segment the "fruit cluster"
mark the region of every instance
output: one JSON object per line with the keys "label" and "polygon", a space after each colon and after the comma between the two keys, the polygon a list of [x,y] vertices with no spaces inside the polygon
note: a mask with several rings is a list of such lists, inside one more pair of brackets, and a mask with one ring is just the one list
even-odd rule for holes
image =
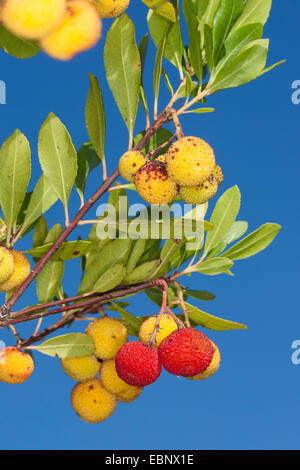
{"label": "fruit cluster", "polygon": [[106,419],[115,411],[118,401],[128,403],[136,399],[142,391],[142,387],[133,386],[123,381],[117,374],[115,363],[115,358],[119,349],[127,342],[128,338],[127,330],[123,324],[116,319],[105,317],[92,321],[86,329],[86,333],[93,339],[95,347],[94,355],[77,358],[67,358],[61,360],[61,365],[66,373],[77,382],[71,393],[71,401],[74,411],[85,421],[91,423],[97,423]]}
{"label": "fruit cluster", "polygon": [[163,314],[159,323],[159,328],[155,336],[154,342],[151,340],[155,326],[157,317],[153,316],[146,319],[142,324],[139,331],[139,340],[128,342],[128,336],[126,328],[119,320],[107,317],[98,318],[87,326],[86,333],[93,338],[95,349],[93,356],[62,359],[61,363],[64,370],[68,375],[78,382],[73,389],[71,395],[71,402],[74,410],[83,420],[92,423],[98,423],[108,418],[115,410],[118,402],[132,402],[141,394],[143,387],[152,384],[161,375],[162,365],[170,374],[180,375],[195,380],[202,380],[208,378],[216,372],[220,363],[220,354],[217,346],[202,333],[194,328],[185,328],[179,329],[173,317],[168,314]]}
{"label": "fruit cluster", "polygon": [[223,175],[221,167],[216,164],[213,149],[203,140],[197,137],[183,137],[172,144],[166,154],[159,157],[154,160],[149,160],[140,152],[135,150],[126,152],[119,160],[119,171],[121,176],[129,182],[134,183],[139,194],[145,201],[151,204],[167,204],[172,202],[178,198],[189,204],[195,205],[204,203],[216,195],[218,188],[223,183]]}
{"label": "fruit cluster", "polygon": [[101,35],[102,26],[101,18],[110,18],[118,16],[125,11],[129,4],[129,0],[0,0],[1,10],[1,21],[7,29],[17,36],[26,39],[39,41],[42,49],[53,58],[63,60],[68,60],[78,53],[93,47],[98,41]]}
{"label": "fruit cluster", "polygon": [[[60,360],[64,372],[77,382],[71,393],[71,405],[80,418],[89,423],[99,423],[111,416],[115,410],[118,402],[128,403],[134,401],[141,393],[144,386],[149,385],[156,381],[160,375],[163,367],[170,373],[196,380],[202,380],[208,378],[216,372],[220,363],[220,354],[217,346],[202,333],[191,327],[179,329],[173,317],[168,314],[163,314],[160,319],[159,328],[156,328],[157,317],[153,316],[146,319],[142,324],[139,331],[139,340],[128,342],[128,333],[126,328],[119,320],[105,316],[90,322],[85,333],[93,339],[95,347],[94,354],[89,356],[64,358]],[[0,351],[0,381],[12,384],[19,384],[25,382],[30,376],[34,369],[34,363],[31,355],[20,350],[16,347],[6,347]]]}
{"label": "fruit cluster", "polygon": [[0,292],[8,292],[13,290],[20,286],[23,282],[28,276],[30,272],[30,264],[28,260],[24,254],[16,250],[9,250],[4,247],[0,247]]}

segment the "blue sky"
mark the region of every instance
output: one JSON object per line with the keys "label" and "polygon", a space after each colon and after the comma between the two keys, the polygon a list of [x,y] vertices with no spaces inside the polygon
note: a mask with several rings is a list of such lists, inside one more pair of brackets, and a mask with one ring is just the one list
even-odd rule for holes
{"label": "blue sky", "polygon": [[[298,294],[299,274],[298,265],[299,197],[298,190],[300,105],[294,105],[291,100],[293,80],[300,80],[298,23],[300,6],[297,2],[276,0],[264,35],[270,38],[269,64],[287,58],[284,65],[250,84],[215,95],[207,103],[217,111],[198,117],[188,115],[183,122],[184,133],[204,138],[214,147],[217,159],[224,169],[225,179],[222,191],[237,183],[242,193],[242,206],[239,220],[248,220],[250,231],[266,222],[281,223],[283,229],[274,243],[264,252],[248,260],[237,262],[234,269],[235,278],[224,275],[213,277],[199,275],[187,280],[189,287],[215,292],[216,300],[209,303],[194,302],[209,313],[247,324],[248,330],[225,332],[206,332],[218,344],[222,357],[222,366],[216,375],[207,381],[197,383],[163,373],[158,381],[145,389],[137,401],[130,404],[120,404],[112,417],[99,425],[88,425],[75,416],[70,404],[70,393],[75,383],[62,372],[58,360],[35,354],[36,368],[30,380],[19,386],[0,384],[1,410],[1,449],[299,449],[300,367],[292,363],[292,342],[300,338]],[[89,85],[87,72],[97,75],[103,88],[107,117],[107,137],[106,150],[109,171],[113,171],[127,144],[127,133],[106,83],[102,58],[103,39],[97,47],[67,63],[56,62],[43,54],[22,62],[1,52],[0,78],[7,84],[7,105],[0,105],[0,143],[19,128],[31,142],[34,181],[40,173],[36,150],[38,130],[50,111],[54,112],[66,125],[77,148],[87,140],[84,118],[84,108]],[[141,38],[146,29],[145,15],[146,9],[138,0],[132,0],[128,13],[137,25],[137,39]],[[141,294],[132,302],[131,313],[146,315],[157,313],[157,309]],[[74,273],[75,260],[66,269],[65,288],[69,294],[76,293],[78,278]],[[89,181],[88,194],[96,190],[100,177],[98,168]],[[34,288],[21,299],[20,307],[35,303]],[[62,210],[49,211],[49,225],[63,219]],[[6,330],[0,330],[0,340],[12,345],[14,337]],[[31,334],[33,326],[28,324],[20,330],[22,337]],[[77,211],[78,199],[74,191],[70,213]],[[28,247],[31,241],[29,236],[18,245],[20,249]],[[83,331],[86,322],[78,322],[72,330]],[[136,131],[142,130],[143,119],[139,116]],[[104,38],[110,23],[108,19],[104,24]],[[152,46],[148,66],[151,71]],[[165,93],[161,100],[162,106],[167,99]]]}

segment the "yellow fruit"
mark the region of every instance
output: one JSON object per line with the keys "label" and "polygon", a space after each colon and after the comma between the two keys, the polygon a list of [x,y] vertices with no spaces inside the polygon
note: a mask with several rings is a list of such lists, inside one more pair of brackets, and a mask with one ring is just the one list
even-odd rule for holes
{"label": "yellow fruit", "polygon": [[201,184],[208,179],[212,173],[215,166],[215,157],[212,148],[202,139],[195,137],[183,137],[171,145],[166,155],[166,163],[169,176],[173,181],[182,186],[196,186]]}
{"label": "yellow fruit", "polygon": [[68,0],[68,13],[61,25],[51,33],[41,40],[41,47],[47,54],[56,59],[64,60],[68,60],[78,53],[91,48],[97,43],[101,35],[101,21],[94,6],[84,0]]}
{"label": "yellow fruit", "polygon": [[14,260],[12,255],[9,250],[8,250],[4,247],[0,247],[0,283],[2,283],[8,280],[11,275],[13,274],[14,268]]}
{"label": "yellow fruit", "polygon": [[85,421],[89,423],[98,423],[103,421],[109,417],[115,410],[117,403],[117,401],[115,397],[104,389],[101,384],[100,379],[96,378],[83,382],[77,383],[73,389],[71,395],[71,403],[76,413]]}
{"label": "yellow fruit", "polygon": [[[154,346],[158,347],[165,337],[169,335],[177,329],[177,325],[171,315],[167,314],[163,314],[160,321],[159,330],[156,335],[156,339],[154,345]],[[156,316],[151,316],[141,324],[139,332],[139,337],[140,341],[144,342],[148,342],[153,331],[156,320]]]}
{"label": "yellow fruit", "polygon": [[104,318],[97,319],[89,324],[86,330],[86,334],[87,334],[93,338],[95,346],[94,355],[100,359],[113,359],[116,355],[121,346],[127,342],[128,337],[128,333],[126,328],[119,320],[112,318],[106,317],[102,317]]}
{"label": "yellow fruit", "polygon": [[180,196],[185,203],[194,205],[201,204],[205,203],[213,197],[214,197],[218,190],[218,184],[215,178],[212,176],[202,184],[198,186],[190,187],[192,186],[180,187]]}
{"label": "yellow fruit", "polygon": [[138,397],[141,393],[143,389],[142,387],[131,386],[128,390],[124,391],[117,395],[117,400],[125,403],[129,403],[133,401],[138,398]]}
{"label": "yellow fruit", "polygon": [[192,377],[189,377],[189,379],[194,380],[203,380],[208,378],[212,376],[218,370],[220,363],[221,358],[219,349],[218,348],[211,340],[211,343],[214,349],[214,353],[212,359],[212,360],[208,368],[203,372],[196,375]]}
{"label": "yellow fruit", "polygon": [[158,156],[156,159],[155,157],[155,161],[159,161],[163,163],[166,163],[166,159],[165,155],[162,155]]}
{"label": "yellow fruit", "polygon": [[135,176],[135,182],[136,188],[139,194],[144,200],[150,204],[167,204],[171,202],[176,198],[179,189],[177,184],[168,177],[166,166],[164,163],[154,160],[147,163],[139,169]]}
{"label": "yellow fruit", "polygon": [[14,270],[12,275],[8,279],[8,280],[0,284],[0,292],[7,292],[16,288],[20,286],[30,273],[30,264],[28,260],[24,254],[16,250],[11,250],[10,252],[13,258],[14,264]]}
{"label": "yellow fruit", "polygon": [[118,168],[121,176],[130,183],[134,182],[135,175],[140,168],[145,164],[147,160],[141,152],[137,151],[128,151],[120,158]]}
{"label": "yellow fruit", "polygon": [[34,369],[34,363],[32,357],[28,354],[23,352],[15,347],[6,347],[0,351],[0,381],[7,383],[14,384],[20,384],[24,382],[29,378],[32,373]]}
{"label": "yellow fruit", "polygon": [[88,356],[78,357],[71,358],[73,357],[61,359],[61,365],[65,373],[78,382],[82,382],[94,378],[98,373],[100,369],[100,363],[94,356],[90,355]]}
{"label": "yellow fruit", "polygon": [[97,10],[100,17],[103,18],[109,18],[116,17],[123,13],[128,7],[130,2],[130,0],[92,0],[92,2],[95,6]]}
{"label": "yellow fruit", "polygon": [[28,39],[39,39],[48,34],[60,25],[64,18],[67,10],[66,5],[66,0],[4,0],[2,3],[2,13],[1,18],[6,28],[16,35]]}
{"label": "yellow fruit", "polygon": [[215,178],[219,187],[223,182],[224,178],[222,170],[220,166],[218,165],[216,165],[214,169],[212,174]]}
{"label": "yellow fruit", "polygon": [[115,359],[104,361],[101,365],[100,375],[100,379],[103,387],[110,393],[116,396],[119,401],[128,402],[132,401],[139,396],[143,388],[129,385],[121,379],[118,375],[116,371],[115,364]]}

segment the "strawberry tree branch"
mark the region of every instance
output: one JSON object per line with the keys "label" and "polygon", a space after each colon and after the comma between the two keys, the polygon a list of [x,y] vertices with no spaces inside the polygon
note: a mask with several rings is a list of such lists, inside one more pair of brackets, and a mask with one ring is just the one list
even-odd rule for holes
{"label": "strawberry tree branch", "polygon": [[[0,309],[0,320],[3,319],[10,318],[11,309],[24,293],[46,264],[52,257],[63,243],[77,226],[84,216],[98,200],[109,188],[119,175],[118,169],[116,169],[103,183],[85,204],[79,210],[73,219],[66,227],[48,251],[38,262],[30,274],[12,296]],[[149,129],[147,129],[144,135],[136,145],[133,150],[139,150],[143,149],[149,140],[157,131],[161,126],[172,119],[172,116],[168,107],[158,116],[158,118]]]}

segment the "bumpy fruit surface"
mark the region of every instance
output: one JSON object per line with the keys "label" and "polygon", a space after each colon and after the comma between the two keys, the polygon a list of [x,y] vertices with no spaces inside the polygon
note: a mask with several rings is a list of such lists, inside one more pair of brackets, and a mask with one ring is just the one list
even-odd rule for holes
{"label": "bumpy fruit surface", "polygon": [[212,175],[216,180],[219,186],[223,183],[224,177],[221,167],[218,165],[216,165],[213,171]]}
{"label": "bumpy fruit surface", "polygon": [[2,283],[8,280],[11,275],[13,274],[14,268],[14,260],[12,255],[9,250],[8,250],[4,247],[0,247],[0,283]]}
{"label": "bumpy fruit surface", "polygon": [[66,0],[4,0],[2,3],[2,7],[1,18],[6,28],[18,36],[29,39],[40,39],[58,27],[65,17],[67,11]]}
{"label": "bumpy fruit surface", "polygon": [[[158,334],[157,332],[154,346],[158,347],[163,340],[170,334],[177,329],[177,325],[171,315],[167,314],[163,314],[160,321]],[[139,337],[140,341],[144,342],[148,342],[153,331],[155,324],[156,320],[156,316],[152,316],[145,320],[140,327],[139,332]]]}
{"label": "bumpy fruit surface", "polygon": [[177,330],[163,340],[158,349],[158,355],[161,362],[165,369],[172,374],[187,377],[192,377],[201,372],[205,371],[209,366],[212,360],[214,349],[209,339],[204,334],[197,330],[190,327]]}
{"label": "bumpy fruit surface", "polygon": [[115,410],[117,403],[117,401],[115,397],[104,389],[101,384],[100,379],[96,378],[83,382],[77,383],[73,389],[71,395],[71,403],[76,413],[85,421],[91,423],[99,423],[110,417]]}
{"label": "bumpy fruit surface", "polygon": [[166,159],[165,155],[162,155],[158,156],[156,159],[155,157],[155,161],[159,161],[163,163],[166,163]]}
{"label": "bumpy fruit surface", "polygon": [[143,387],[130,386],[130,388],[124,391],[119,393],[117,396],[118,401],[124,402],[125,403],[129,403],[137,399],[141,393],[143,389]]}
{"label": "bumpy fruit surface", "polygon": [[112,318],[107,317],[103,317],[92,322],[87,326],[86,333],[93,338],[95,349],[94,353],[97,358],[105,360],[106,359],[113,359],[116,355],[121,346],[127,342],[128,337],[128,333],[126,328],[119,320]]}
{"label": "bumpy fruit surface", "polygon": [[134,341],[125,344],[120,348],[115,361],[117,373],[121,379],[130,385],[141,387],[148,385],[156,381],[161,373],[161,364],[158,357],[157,349],[147,343],[138,341]]}
{"label": "bumpy fruit surface", "polygon": [[30,273],[30,264],[28,260],[24,254],[16,250],[9,250],[13,258],[14,264],[14,270],[12,275],[8,279],[8,280],[0,284],[0,292],[7,292],[16,288],[27,278]]}
{"label": "bumpy fruit surface", "polygon": [[95,5],[99,15],[102,18],[109,18],[116,17],[123,13],[128,7],[130,2],[130,0],[93,0],[94,5]]}
{"label": "bumpy fruit surface", "polygon": [[32,373],[34,369],[34,363],[32,357],[28,354],[21,351],[15,347],[6,347],[0,351],[0,381],[11,384],[20,384],[24,382],[29,378]]}
{"label": "bumpy fruit surface", "polygon": [[41,47],[47,54],[54,58],[62,60],[68,60],[78,53],[91,48],[96,44],[100,37],[102,28],[101,21],[94,6],[84,0],[68,0],[68,13],[61,25],[51,33],[41,39]]}
{"label": "bumpy fruit surface", "polygon": [[215,157],[212,148],[202,139],[195,137],[183,137],[171,145],[166,155],[166,162],[169,176],[173,181],[182,186],[196,186],[201,184],[208,179],[212,173],[215,166]]}
{"label": "bumpy fruit surface", "polygon": [[118,376],[115,365],[115,360],[106,360],[101,364],[100,377],[101,382],[104,388],[110,393],[116,396],[118,400],[127,402],[132,401],[139,396],[143,388],[130,385],[125,382]]}
{"label": "bumpy fruit surface", "polygon": [[219,186],[216,180],[213,176],[210,176],[208,180],[207,180],[202,184],[198,186],[184,186],[180,188],[180,196],[185,203],[195,205],[202,204],[206,202],[216,195]]}
{"label": "bumpy fruit surface", "polygon": [[212,359],[212,360],[208,368],[203,372],[196,375],[192,377],[189,377],[189,379],[194,380],[203,380],[208,378],[215,374],[218,369],[219,369],[220,363],[221,358],[219,349],[211,340],[211,343],[214,349],[214,353]]}
{"label": "bumpy fruit surface", "polygon": [[90,355],[89,356],[77,357],[79,358],[74,357],[74,358],[70,357],[61,359],[61,365],[65,373],[75,380],[79,382],[89,380],[95,377],[98,373],[100,369],[100,363],[94,356]]}
{"label": "bumpy fruit surface", "polygon": [[128,151],[120,158],[118,166],[119,171],[121,176],[127,181],[131,183],[134,182],[134,178],[138,170],[145,164],[147,160],[141,152],[137,151]]}
{"label": "bumpy fruit surface", "polygon": [[148,162],[139,169],[135,176],[135,183],[138,193],[144,200],[150,204],[167,204],[173,201],[177,195],[179,190],[178,185],[168,177],[167,169],[165,164],[156,160]]}

